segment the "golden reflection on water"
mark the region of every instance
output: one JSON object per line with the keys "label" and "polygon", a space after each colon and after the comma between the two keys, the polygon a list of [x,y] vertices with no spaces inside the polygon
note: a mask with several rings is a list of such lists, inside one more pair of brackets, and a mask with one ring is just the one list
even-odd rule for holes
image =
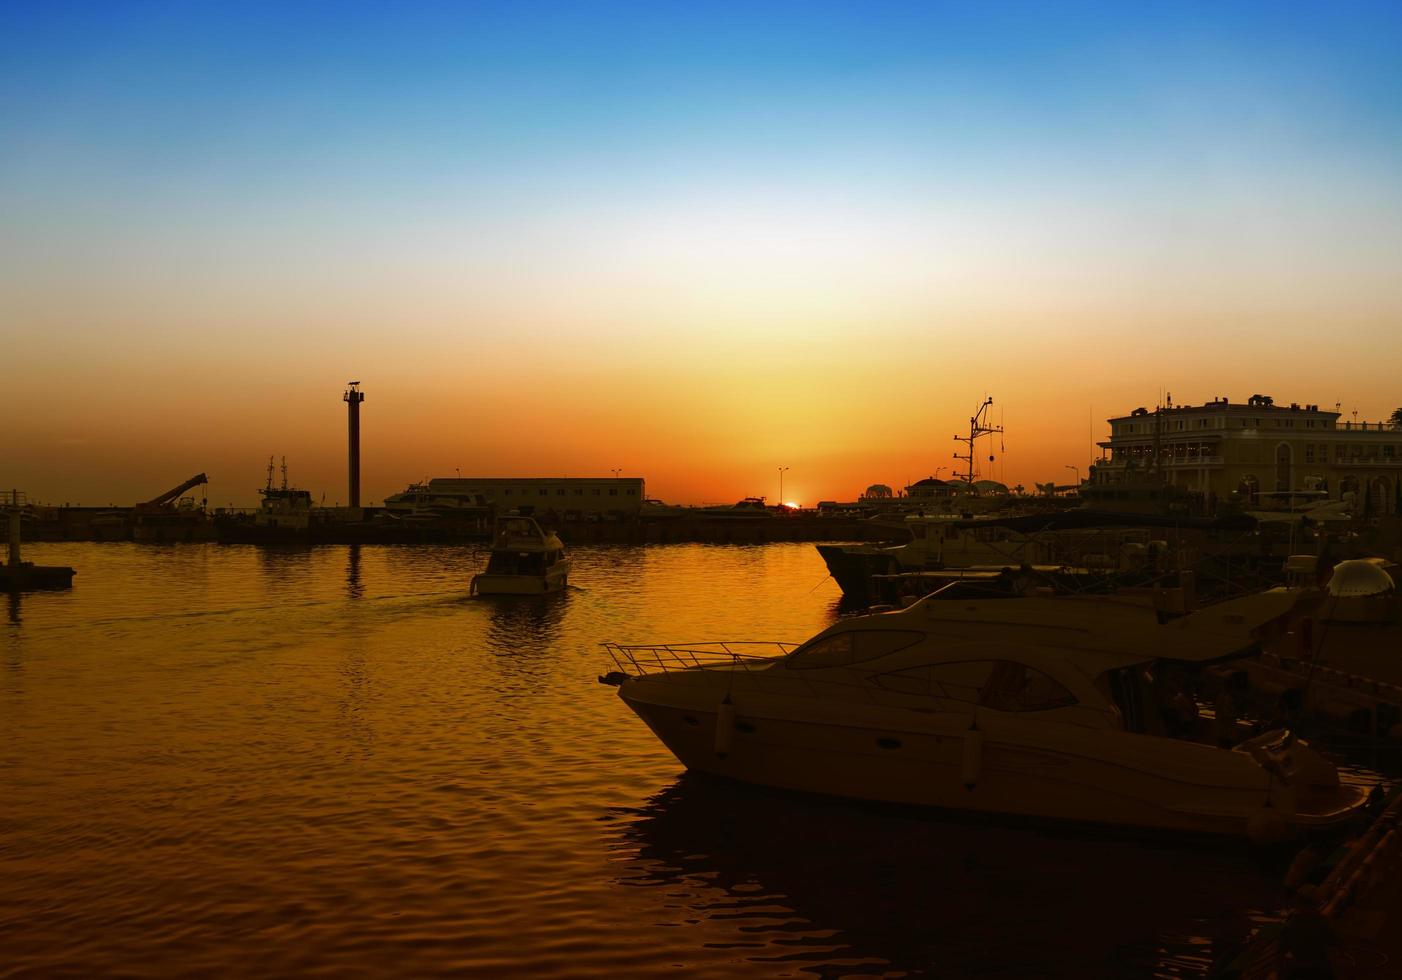
{"label": "golden reflection on water", "polygon": [[969,822],[758,791],[688,776],[597,676],[605,669],[600,640],[804,639],[837,616],[837,594],[811,545],[578,548],[569,591],[545,598],[468,599],[465,586],[485,557],[469,548],[260,549],[256,547],[35,544],[31,557],[79,569],[73,591],[10,599],[0,679],[0,917],[7,968],[21,972],[440,974],[578,976],[962,975],[1201,975],[1210,952],[1276,903],[1279,870],[1236,848],[1194,849]]}

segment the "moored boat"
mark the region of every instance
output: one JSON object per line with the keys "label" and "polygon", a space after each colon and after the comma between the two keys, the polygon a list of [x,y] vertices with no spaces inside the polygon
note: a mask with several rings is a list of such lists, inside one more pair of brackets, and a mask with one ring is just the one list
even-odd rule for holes
{"label": "moored boat", "polygon": [[696,510],[696,516],[703,518],[750,519],[775,517],[774,512],[769,509],[765,497],[747,497],[732,505],[707,506]]}
{"label": "moored boat", "polygon": [[1274,730],[1224,749],[1208,723],[1175,715],[1173,677],[1254,652],[1263,637],[1280,632],[1304,599],[1298,595],[1266,593],[1222,603],[1162,624],[1145,604],[1108,597],[925,599],[901,611],[842,620],[801,645],[702,644],[633,646],[606,644],[617,668],[601,680],[618,685],[619,695],[686,767],[768,786],[887,802],[1145,829],[1277,840],[1342,824],[1365,804],[1361,789],[1340,784],[1336,767],[1291,733]]}

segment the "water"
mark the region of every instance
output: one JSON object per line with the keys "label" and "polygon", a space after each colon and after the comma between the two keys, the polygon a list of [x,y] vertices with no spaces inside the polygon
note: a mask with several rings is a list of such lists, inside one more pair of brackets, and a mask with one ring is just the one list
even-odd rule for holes
{"label": "water", "polygon": [[251,974],[582,977],[727,976],[1202,976],[1212,956],[1278,907],[1281,864],[1234,845],[1195,847],[1032,829],[762,791],[688,775],[596,676],[607,668],[599,640],[805,639],[837,616],[837,596],[812,545],[603,547],[576,550],[571,591],[542,599],[467,599],[466,582],[484,559],[469,548],[314,548],[60,544],[28,547],[27,558],[79,569],[72,592],[13,597],[0,617],[0,976]]}

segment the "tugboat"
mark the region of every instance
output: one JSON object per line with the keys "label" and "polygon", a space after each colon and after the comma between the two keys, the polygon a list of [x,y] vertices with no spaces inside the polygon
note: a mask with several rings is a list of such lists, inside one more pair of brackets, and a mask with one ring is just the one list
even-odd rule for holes
{"label": "tugboat", "polygon": [[25,495],[16,489],[0,495],[0,510],[6,513],[8,520],[8,562],[0,564],[0,591],[15,592],[38,590],[56,590],[70,588],[75,569],[64,566],[41,566],[20,560],[20,535],[21,515],[27,505]]}
{"label": "tugboat", "polygon": [[250,518],[242,515],[226,518],[218,524],[218,539],[224,543],[289,543],[311,543],[312,501],[310,491],[288,487],[286,458],[283,457],[281,468],[282,482],[279,488],[273,484],[274,464],[270,456],[266,486],[258,491],[262,498],[259,508]]}
{"label": "tugboat", "polygon": [[571,560],[565,555],[562,541],[554,531],[543,531],[533,518],[512,514],[498,520],[494,534],[491,553],[486,570],[474,576],[470,584],[470,594],[475,595],[540,595],[565,590]]}

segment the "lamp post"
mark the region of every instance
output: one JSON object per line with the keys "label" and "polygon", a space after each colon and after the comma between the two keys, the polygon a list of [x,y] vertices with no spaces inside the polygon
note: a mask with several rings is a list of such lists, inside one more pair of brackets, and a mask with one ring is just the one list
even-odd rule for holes
{"label": "lamp post", "polygon": [[1067,464],[1066,468],[1072,469],[1076,475],[1077,487],[1079,487],[1081,481],[1079,473],[1079,467],[1071,464]]}
{"label": "lamp post", "polygon": [[617,468],[615,469],[611,469],[610,471],[615,479],[619,479],[621,472],[621,468]]}
{"label": "lamp post", "polygon": [[778,467],[779,483],[779,498],[778,502],[781,507],[785,505],[783,493],[783,474],[790,468],[786,466]]}

